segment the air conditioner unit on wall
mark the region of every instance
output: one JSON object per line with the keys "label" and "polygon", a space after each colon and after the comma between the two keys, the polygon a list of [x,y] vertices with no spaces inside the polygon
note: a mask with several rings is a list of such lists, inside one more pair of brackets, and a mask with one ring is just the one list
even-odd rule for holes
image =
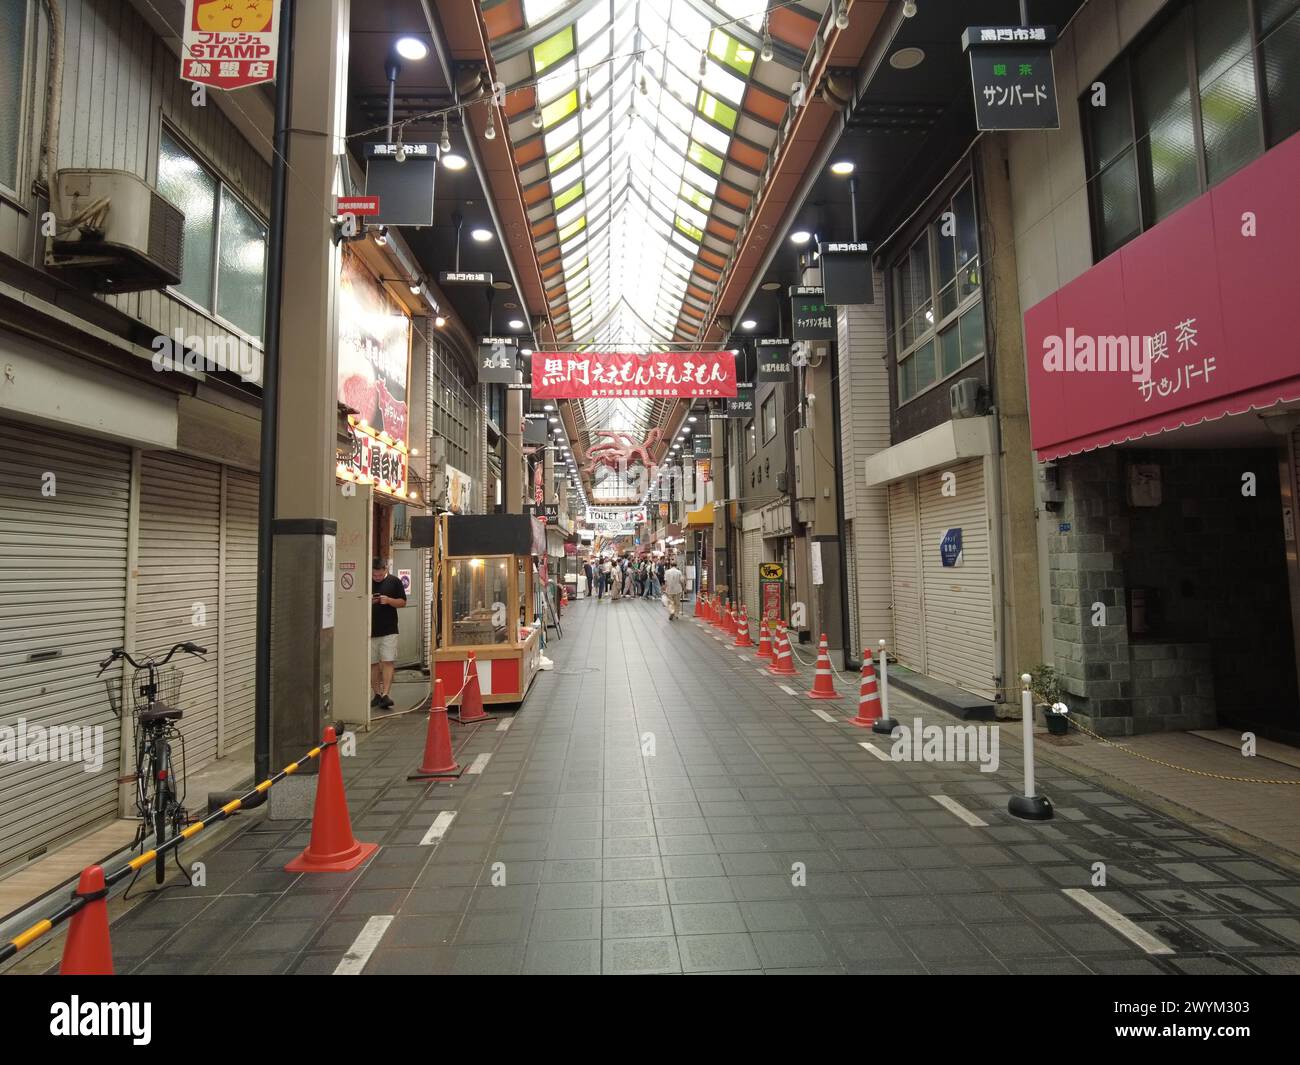
{"label": "air conditioner unit on wall", "polygon": [[184,215],[135,174],[123,171],[95,169],[63,169],[57,175],[60,208],[59,231],[47,247],[46,266],[73,283],[105,294],[159,289],[179,283],[182,277]]}
{"label": "air conditioner unit on wall", "polygon": [[961,418],[974,417],[978,415],[981,388],[979,380],[973,377],[967,377],[958,381],[950,387],[950,413],[952,418]]}

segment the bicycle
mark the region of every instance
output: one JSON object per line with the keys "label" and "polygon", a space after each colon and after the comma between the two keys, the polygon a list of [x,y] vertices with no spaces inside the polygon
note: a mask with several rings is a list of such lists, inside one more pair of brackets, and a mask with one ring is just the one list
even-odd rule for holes
{"label": "bicycle", "polygon": [[[120,783],[135,783],[136,805],[140,821],[133,847],[142,847],[151,828],[155,835],[154,848],[159,850],[168,840],[168,827],[177,836],[189,819],[183,801],[184,738],[175,724],[183,715],[183,710],[171,704],[178,700],[182,673],[177,668],[163,669],[178,650],[200,658],[207,649],[188,641],[173,646],[161,660],[152,655],[138,661],[121,647],[116,648],[100,663],[99,676],[118,660],[124,660],[135,669],[131,684],[136,725],[136,762],[134,774],[121,778]],[[110,678],[106,683],[111,706],[121,716],[119,681]],[[172,759],[172,741],[180,742],[182,785],[178,790]],[[160,852],[155,861],[155,880],[160,886],[165,881],[165,855]],[[177,865],[189,879],[177,856]]]}

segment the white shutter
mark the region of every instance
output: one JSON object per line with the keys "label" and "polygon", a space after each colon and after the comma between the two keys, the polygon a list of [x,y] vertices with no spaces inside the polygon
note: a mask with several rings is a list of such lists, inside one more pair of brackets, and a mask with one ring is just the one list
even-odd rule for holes
{"label": "white shutter", "polygon": [[754,627],[761,615],[759,580],[759,566],[763,559],[762,531],[761,526],[742,533],[742,563],[743,567],[741,584],[743,601],[748,615],[751,631],[751,638],[754,638]]}
{"label": "white shutter", "polygon": [[894,629],[892,650],[902,663],[921,672],[926,672],[926,647],[923,632],[921,582],[918,555],[918,538],[919,530],[916,497],[916,479],[911,478],[889,484],[890,557],[892,584]]}
{"label": "white shutter", "polygon": [[254,736],[256,607],[259,488],[258,475],[227,467],[225,497],[225,546],[223,596],[220,606],[222,637],[219,653],[223,698],[223,743],[219,754],[223,755],[252,741]]}
{"label": "white shutter", "polygon": [[[920,534],[924,596],[925,640],[928,675],[992,699],[995,694],[993,591],[983,459],[973,459],[919,477],[921,527]],[[948,529],[962,529],[962,553],[960,566],[943,567],[939,545]],[[943,495],[943,473],[955,475],[955,494]]]}
{"label": "white shutter", "polygon": [[[130,451],[101,441],[33,433],[10,423],[0,426],[0,447],[8,460],[0,466],[0,726],[17,729],[20,718],[29,726],[102,728],[102,767],[87,773],[83,761],[25,761],[0,762],[0,867],[25,858],[65,836],[117,815],[121,727],[108,702],[104,679],[95,677],[99,661],[124,642],[130,482]],[[103,677],[120,675],[117,666]]]}
{"label": "white shutter", "polygon": [[[219,640],[220,466],[169,453],[149,452],[143,455],[140,484],[138,585],[134,655],[162,655],[175,643],[191,640],[207,648],[206,662],[180,652],[170,664],[184,673],[179,703],[185,714],[178,724],[184,739],[185,771],[187,777],[217,757]],[[204,625],[194,625],[195,612],[201,605]]]}

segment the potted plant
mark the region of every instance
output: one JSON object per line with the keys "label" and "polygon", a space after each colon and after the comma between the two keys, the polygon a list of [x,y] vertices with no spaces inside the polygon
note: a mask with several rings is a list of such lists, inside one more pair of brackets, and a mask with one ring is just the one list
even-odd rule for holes
{"label": "potted plant", "polygon": [[1068,730],[1068,708],[1063,701],[1063,693],[1059,676],[1054,668],[1045,664],[1040,664],[1030,670],[1030,690],[1035,702],[1036,708],[1042,711],[1048,731],[1055,735],[1064,735]]}

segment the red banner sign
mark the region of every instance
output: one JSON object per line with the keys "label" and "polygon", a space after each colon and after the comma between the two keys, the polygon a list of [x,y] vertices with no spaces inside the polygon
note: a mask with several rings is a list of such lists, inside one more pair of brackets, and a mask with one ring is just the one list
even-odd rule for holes
{"label": "red banner sign", "polygon": [[1297,179],[1300,175],[1300,137],[1291,137],[1033,307],[1024,316],[1033,446],[1041,461],[1300,398],[1300,350],[1295,339],[1292,302],[1300,286],[1300,217],[1295,208]]}
{"label": "red banner sign", "polygon": [[665,352],[642,355],[627,353],[569,353],[535,352],[532,357],[532,398],[573,399],[578,398],[635,397],[736,397],[737,385],[734,355],[729,351]]}

